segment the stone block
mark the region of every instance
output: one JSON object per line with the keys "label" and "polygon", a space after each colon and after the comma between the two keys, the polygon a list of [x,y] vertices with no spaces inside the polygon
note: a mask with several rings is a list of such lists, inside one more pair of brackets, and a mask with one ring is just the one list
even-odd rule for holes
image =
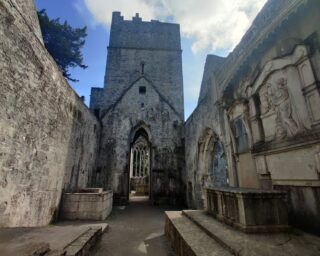
{"label": "stone block", "polygon": [[286,197],[286,193],[283,191],[250,189],[232,188],[207,188],[207,212],[217,218],[217,219],[248,233],[280,232],[287,231],[288,229],[288,211]]}
{"label": "stone block", "polygon": [[87,192],[93,191],[93,193],[65,193],[63,196],[61,212],[61,218],[68,220],[76,220],[74,219],[83,220],[103,220],[108,217],[112,210],[112,199],[113,201],[112,191],[94,190],[85,190]]}

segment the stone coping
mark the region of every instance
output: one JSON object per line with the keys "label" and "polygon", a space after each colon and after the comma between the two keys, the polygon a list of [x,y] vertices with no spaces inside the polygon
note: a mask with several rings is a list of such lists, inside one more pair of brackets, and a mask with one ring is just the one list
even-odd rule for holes
{"label": "stone coping", "polygon": [[64,249],[65,253],[64,255],[69,256],[77,256],[84,255],[82,256],[89,255],[90,255],[90,249],[95,245],[98,240],[102,235],[108,228],[108,224],[103,224],[102,226],[92,227],[88,228],[84,233],[79,236],[65,247]]}
{"label": "stone coping", "polygon": [[[77,249],[77,252],[82,251],[88,251],[89,247],[92,247],[100,236],[108,229],[108,224],[104,222],[89,221],[67,221],[44,227],[10,228],[0,228],[0,256],[43,255],[49,256],[71,255],[65,252],[71,249]],[[91,255],[89,254],[76,254],[77,256],[82,255]]]}
{"label": "stone coping", "polygon": [[165,211],[166,220],[165,229],[165,233],[167,237],[170,241],[176,255],[201,256],[229,256],[234,255],[224,244],[220,244],[213,239],[204,232],[203,233],[202,229],[195,224],[189,219],[183,215],[181,211]]}
{"label": "stone coping", "polygon": [[205,189],[210,191],[211,190],[221,192],[231,193],[238,194],[268,194],[281,195],[285,195],[286,193],[285,191],[275,190],[265,190],[250,188],[246,188],[228,187],[205,187]]}
{"label": "stone coping", "polygon": [[81,193],[98,193],[103,192],[103,188],[81,188],[76,192]]}
{"label": "stone coping", "polygon": [[101,190],[100,192],[100,190],[96,192],[77,192],[71,193],[73,192],[64,193],[64,195],[100,195],[111,194],[112,192],[112,190],[109,190],[105,191]]}

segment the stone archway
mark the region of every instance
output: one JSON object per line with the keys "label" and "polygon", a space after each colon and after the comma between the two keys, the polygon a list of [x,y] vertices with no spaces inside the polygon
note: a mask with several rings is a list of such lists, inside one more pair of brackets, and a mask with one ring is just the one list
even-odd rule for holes
{"label": "stone archway", "polygon": [[139,129],[134,129],[132,138],[131,142],[130,153],[130,161],[129,184],[129,197],[140,196],[150,196],[150,185],[151,175],[150,171],[151,155],[151,145],[149,133],[142,127],[137,128]]}
{"label": "stone archway", "polygon": [[198,172],[201,178],[202,186],[211,186],[220,187],[227,186],[228,184],[227,162],[223,144],[216,134],[209,128],[206,128],[202,136],[199,141],[198,152]]}
{"label": "stone archway", "polygon": [[228,186],[229,182],[227,166],[227,161],[224,149],[223,143],[219,140],[218,136],[214,133],[212,129],[206,128],[203,133],[199,140],[198,146],[197,169],[197,173],[195,176],[195,189],[198,196],[197,201],[197,208],[201,208],[205,206],[205,187],[224,187]]}

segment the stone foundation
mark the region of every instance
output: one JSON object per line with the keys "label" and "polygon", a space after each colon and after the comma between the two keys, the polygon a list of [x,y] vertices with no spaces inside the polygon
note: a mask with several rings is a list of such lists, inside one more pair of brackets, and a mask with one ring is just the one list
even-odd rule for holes
{"label": "stone foundation", "polygon": [[207,212],[211,214],[219,220],[235,227],[247,233],[281,232],[288,230],[288,214],[286,197],[286,193],[281,191],[273,191],[252,189],[234,188],[206,188],[207,200]]}
{"label": "stone foundation", "polygon": [[77,193],[65,193],[63,196],[61,214],[61,218],[65,220],[104,220],[111,214],[112,208],[113,194],[111,190],[107,191],[103,191],[103,189],[99,188],[88,188],[86,189],[82,189]]}

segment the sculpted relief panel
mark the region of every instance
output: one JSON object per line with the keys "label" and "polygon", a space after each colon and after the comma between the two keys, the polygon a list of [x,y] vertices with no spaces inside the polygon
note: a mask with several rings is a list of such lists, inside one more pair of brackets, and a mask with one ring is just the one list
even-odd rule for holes
{"label": "sculpted relief panel", "polygon": [[[307,58],[307,52],[304,46],[298,46],[293,54],[294,55],[271,61],[267,64],[253,86],[249,96],[257,95],[260,103],[258,106],[251,104],[251,108],[257,107],[259,109],[251,109],[250,113],[257,113],[262,123],[264,136],[255,136],[258,137],[263,137],[266,142],[275,140],[276,141],[294,137],[304,133],[311,129],[317,119],[317,115],[313,113],[315,102],[320,99],[318,91],[313,89],[315,82],[311,67]],[[308,94],[312,95],[312,105],[308,99]],[[262,131],[255,131],[254,132],[259,133]]]}
{"label": "sculpted relief panel", "polygon": [[295,136],[298,132],[298,125],[293,116],[293,108],[291,104],[291,100],[289,96],[289,91],[287,87],[287,78],[281,77],[275,81],[267,85],[268,98],[272,105],[275,111],[276,115],[276,139],[282,139],[282,138]]}
{"label": "sculpted relief panel", "polygon": [[[303,123],[303,115],[307,115],[306,107],[299,105],[304,109],[299,112],[297,109],[299,106],[295,99],[298,98],[294,96],[294,88],[290,88],[288,83],[291,79],[283,75],[283,72],[277,72],[269,78],[259,93],[261,105],[260,108],[261,118],[263,125],[266,140],[278,140],[293,137],[302,132],[306,129]],[[298,96],[302,97],[302,92]]]}

